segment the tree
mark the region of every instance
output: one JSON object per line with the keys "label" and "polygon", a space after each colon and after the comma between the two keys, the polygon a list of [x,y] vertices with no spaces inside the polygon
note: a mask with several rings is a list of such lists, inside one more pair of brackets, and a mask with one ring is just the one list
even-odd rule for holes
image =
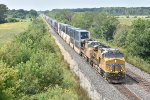
{"label": "tree", "polygon": [[28,12],[23,9],[18,9],[20,10],[16,10],[18,11],[16,12],[18,17],[22,18],[20,19],[25,19],[26,17],[26,13]]}
{"label": "tree", "polygon": [[73,17],[72,22],[71,22],[73,26],[83,28],[83,20],[84,22],[83,18],[84,20],[83,15],[82,13],[76,13]]}
{"label": "tree", "polygon": [[116,30],[116,28],[119,22],[118,21],[116,18],[109,16],[105,15],[107,14],[97,13],[98,14],[95,13],[96,16],[93,16],[93,20],[92,27],[91,26],[90,30],[93,34],[95,38],[103,38],[107,40],[112,40],[115,32]]}
{"label": "tree", "polygon": [[[71,9],[65,9],[66,11],[79,12],[94,12],[107,13],[107,14],[116,16],[121,15],[150,15],[150,7],[133,7],[129,8],[123,7],[103,7],[99,8],[85,8]],[[55,9],[51,11],[55,11],[59,12],[65,10],[63,9]]]}
{"label": "tree", "polygon": [[89,30],[88,29],[90,28],[93,21],[93,19],[94,13],[87,12],[85,13],[78,13],[74,14],[73,18],[72,19],[72,25],[76,27],[80,27],[81,28]]}
{"label": "tree", "polygon": [[71,24],[72,18],[74,14],[75,13],[68,11],[64,10],[62,11],[55,11],[51,12],[45,11],[44,13],[55,19],[59,21],[67,24]]}
{"label": "tree", "polygon": [[2,4],[0,4],[0,23],[1,23],[5,22],[5,18],[6,18],[5,14],[8,9],[6,5]]}
{"label": "tree", "polygon": [[0,62],[0,100],[12,100],[15,96],[16,91],[19,86],[20,83],[19,82],[17,79],[17,70],[14,69],[7,66],[6,67],[6,63],[5,65],[1,60]]}
{"label": "tree", "polygon": [[126,39],[129,29],[129,27],[128,26],[118,25],[117,29],[114,36],[114,42],[117,46],[121,47],[125,47]]}
{"label": "tree", "polygon": [[131,32],[128,33],[127,38],[126,44],[128,52],[129,52],[134,55],[137,56],[139,56],[145,59],[148,59],[146,58],[150,57],[150,22],[149,20],[145,20],[139,19],[133,22],[133,23]]}
{"label": "tree", "polygon": [[29,11],[30,18],[31,17],[37,17],[38,16],[37,11],[36,11],[32,9]]}

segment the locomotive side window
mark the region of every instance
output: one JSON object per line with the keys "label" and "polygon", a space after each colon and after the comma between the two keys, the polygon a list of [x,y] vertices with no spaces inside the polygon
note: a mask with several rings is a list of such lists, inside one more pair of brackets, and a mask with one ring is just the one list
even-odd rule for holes
{"label": "locomotive side window", "polygon": [[85,39],[89,37],[88,35],[90,34],[87,32],[81,32],[81,39]]}

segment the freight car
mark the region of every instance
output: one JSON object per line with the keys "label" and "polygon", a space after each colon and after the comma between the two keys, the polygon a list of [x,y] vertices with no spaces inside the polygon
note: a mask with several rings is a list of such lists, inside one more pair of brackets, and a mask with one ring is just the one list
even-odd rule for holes
{"label": "freight car", "polygon": [[97,41],[93,40],[90,39],[90,33],[89,31],[78,28],[73,27],[73,26],[61,23],[48,17],[49,16],[44,16],[45,19],[51,26],[74,50],[80,55],[85,58],[87,62],[91,64],[91,66],[96,68],[101,75],[109,82],[114,83],[120,83],[125,82],[126,71],[125,62],[124,56],[119,50],[111,48]]}

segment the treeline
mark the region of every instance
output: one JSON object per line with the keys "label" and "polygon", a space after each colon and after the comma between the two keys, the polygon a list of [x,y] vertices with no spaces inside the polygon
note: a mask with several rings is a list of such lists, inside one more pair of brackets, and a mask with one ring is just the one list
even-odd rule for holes
{"label": "treeline", "polygon": [[47,30],[44,23],[39,19],[33,20],[33,23],[30,25],[28,30],[22,33],[18,36],[16,37],[12,43],[8,44],[3,47],[0,48],[0,100],[54,100],[69,100],[67,99],[76,100],[82,97],[80,93],[78,96],[76,89],[78,89],[78,85],[75,84],[77,83],[75,80],[72,76],[68,69],[68,65],[64,60],[58,47],[55,43],[54,40],[47,31]]}
{"label": "treeline", "polygon": [[38,15],[36,11],[32,9],[29,11],[22,9],[17,10],[13,9],[12,10],[8,10],[6,13],[7,17],[12,18],[18,18],[23,19],[28,18],[37,17]]}
{"label": "treeline", "polygon": [[91,38],[101,41],[101,42],[106,41],[108,45],[108,43],[109,43],[114,46],[122,48],[125,55],[127,61],[144,70],[150,73],[150,29],[150,20],[138,19],[134,21],[132,26],[123,26],[119,23],[118,19],[112,16],[107,15],[107,14],[95,12],[72,12],[64,10],[62,11],[58,11],[54,12],[54,11],[48,13],[47,11],[46,14],[59,21],[65,23],[72,25],[76,27],[82,28],[90,31],[91,33]]}
{"label": "treeline", "polygon": [[13,9],[12,10],[8,9],[9,8],[5,5],[4,4],[0,4],[0,23],[11,22],[15,22],[20,21],[17,19],[19,19],[34,18],[38,16],[37,11],[36,11],[32,9],[29,11],[22,9],[17,10]]}
{"label": "treeline", "polygon": [[[150,15],[150,7],[129,7],[131,8],[123,7],[103,7],[99,8],[85,8],[71,9],[64,9],[67,11],[78,12],[97,12],[106,13],[106,14],[118,16],[123,15]],[[65,10],[63,9],[54,9],[51,11],[60,11]]]}
{"label": "treeline", "polygon": [[0,23],[4,23],[5,22],[5,18],[8,16],[5,15],[8,9],[6,5],[2,4],[0,4]]}

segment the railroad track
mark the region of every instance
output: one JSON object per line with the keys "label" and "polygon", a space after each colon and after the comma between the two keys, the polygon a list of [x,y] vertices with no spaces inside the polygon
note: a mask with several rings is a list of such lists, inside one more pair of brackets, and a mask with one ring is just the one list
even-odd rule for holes
{"label": "railroad track", "polygon": [[[143,88],[143,89],[149,93],[150,93],[150,83],[144,79],[134,73],[129,70],[127,70],[127,81],[131,81],[130,80],[134,81],[134,83],[138,85]],[[127,87],[126,86],[127,83],[123,84],[112,84],[119,92],[125,96],[130,100],[140,100],[141,99],[139,95],[138,95],[133,92]],[[96,71],[98,69],[94,67],[93,67]],[[86,61],[85,58],[84,61]],[[98,71],[97,72],[98,74]]]}
{"label": "railroad track", "polygon": [[[148,83],[146,83],[146,82],[147,81],[138,77],[140,76],[138,76],[132,72],[128,70],[127,72],[128,72],[126,76],[127,78],[126,77],[126,82],[121,84],[112,84],[117,90],[125,96],[126,96],[127,99],[132,100],[141,100],[141,98],[131,91],[130,90],[130,89],[125,86],[127,84],[129,84],[127,83],[131,80],[135,82],[134,83],[146,88],[144,84],[141,84],[141,82],[145,82],[147,85]],[[97,73],[101,74],[99,73],[101,72],[99,72],[97,67],[94,67],[90,65],[91,64],[87,62],[86,59],[85,60],[83,56],[82,58],[86,61],[84,62],[86,62],[97,71]],[[150,91],[150,89],[147,89],[147,91]],[[140,81],[143,80],[145,81]],[[150,84],[148,85],[149,87]]]}
{"label": "railroad track", "polygon": [[[126,81],[127,82],[120,84],[112,84],[118,91],[124,95],[130,100],[141,100],[141,98],[131,91],[130,90],[129,88],[124,85],[128,84],[129,81],[135,81],[133,83],[138,85],[144,89],[146,91],[150,93],[150,82],[149,82],[142,78],[138,75],[137,75],[128,69],[127,68]],[[92,64],[91,66],[89,62],[87,62],[84,56],[81,56],[84,60],[86,62],[94,69],[98,72],[96,73],[99,73],[100,76],[100,73],[98,69],[98,67],[93,67]]]}
{"label": "railroad track", "polygon": [[130,100],[140,100],[140,98],[133,93],[123,84],[113,84],[116,89],[122,93]]}
{"label": "railroad track", "polygon": [[[130,90],[129,88],[125,86],[125,85],[129,83],[129,81],[135,81],[132,83],[136,84],[141,87],[146,91],[149,93],[150,93],[150,82],[149,82],[138,75],[137,75],[128,69],[127,68],[126,81],[126,82],[122,84],[112,84],[117,90],[123,94],[130,100],[141,100],[141,98],[131,91]],[[90,66],[93,67],[97,72],[98,73],[100,74],[100,73],[97,67]],[[86,62],[90,65],[91,64],[87,62],[86,59],[84,59],[83,55],[82,57],[85,61]]]}
{"label": "railroad track", "polygon": [[144,90],[150,93],[150,82],[149,82],[138,75],[134,73],[128,69],[127,70],[127,75],[126,73],[127,77],[128,77],[136,82],[136,84],[143,88]]}
{"label": "railroad track", "polygon": [[122,84],[113,84],[116,89],[122,93],[130,100],[139,100],[143,99],[141,98],[131,91],[130,90],[130,89],[126,87],[126,84],[130,83],[131,80],[134,84],[136,84],[141,87],[146,91],[149,93],[150,93],[150,82],[149,82],[138,75],[134,73],[128,69],[127,68],[126,81],[126,82]]}

